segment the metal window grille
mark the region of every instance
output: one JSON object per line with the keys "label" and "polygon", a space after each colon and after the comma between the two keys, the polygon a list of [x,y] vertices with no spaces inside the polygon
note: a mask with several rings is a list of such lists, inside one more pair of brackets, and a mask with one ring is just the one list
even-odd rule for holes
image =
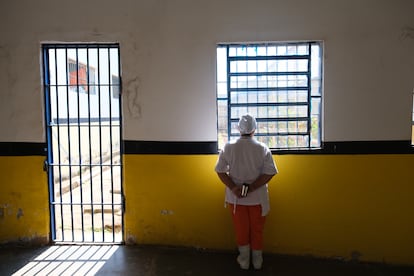
{"label": "metal window grille", "polygon": [[299,42],[295,43],[234,44],[223,44],[217,46],[217,99],[218,121],[218,144],[221,149],[227,141],[237,138],[239,134],[237,127],[238,118],[247,112],[256,117],[257,121],[256,137],[273,149],[306,149],[317,148],[321,147],[322,85],[322,44],[318,42]]}
{"label": "metal window grille", "polygon": [[48,151],[46,166],[48,172],[50,213],[51,217],[51,239],[56,242],[84,242],[115,243],[122,242],[124,201],[122,183],[121,104],[119,95],[121,88],[119,44],[44,44],[43,48],[43,63],[45,102],[45,114]]}

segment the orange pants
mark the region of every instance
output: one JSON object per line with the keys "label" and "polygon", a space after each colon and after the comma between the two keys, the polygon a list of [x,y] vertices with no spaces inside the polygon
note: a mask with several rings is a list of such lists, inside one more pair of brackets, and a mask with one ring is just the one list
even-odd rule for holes
{"label": "orange pants", "polygon": [[237,205],[234,213],[234,205],[230,203],[228,208],[231,212],[236,235],[237,246],[241,246],[250,245],[252,250],[263,250],[263,233],[266,217],[261,214],[262,210],[261,205],[248,206],[244,205]]}

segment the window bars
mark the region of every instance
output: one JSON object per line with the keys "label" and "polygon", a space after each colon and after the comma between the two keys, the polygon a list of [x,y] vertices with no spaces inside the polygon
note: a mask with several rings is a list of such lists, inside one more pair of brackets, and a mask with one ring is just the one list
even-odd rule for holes
{"label": "window bars", "polygon": [[257,127],[255,135],[257,139],[265,143],[272,149],[306,149],[317,148],[321,147],[322,83],[322,46],[320,42],[300,42],[296,43],[235,44],[223,44],[217,46],[217,99],[218,121],[218,140],[219,148],[222,148],[227,141],[237,138],[239,134],[237,124],[239,117],[245,113],[249,113],[257,118]]}

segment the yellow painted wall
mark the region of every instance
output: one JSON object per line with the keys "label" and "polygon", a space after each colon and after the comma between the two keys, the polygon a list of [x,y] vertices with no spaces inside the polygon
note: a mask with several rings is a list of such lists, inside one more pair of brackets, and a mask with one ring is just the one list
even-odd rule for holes
{"label": "yellow painted wall", "polygon": [[[414,155],[274,155],[280,172],[270,183],[271,211],[268,217],[265,233],[265,251],[273,253],[303,255],[309,254],[321,257],[335,257],[393,263],[414,264],[414,185]],[[125,217],[126,243],[179,245],[206,248],[233,249],[235,245],[228,210],[223,208],[224,187],[218,180],[213,170],[217,155],[174,156],[170,155],[125,155],[124,179],[127,207]]]}
{"label": "yellow painted wall", "polygon": [[[280,172],[270,183],[271,211],[268,217],[265,233],[265,251],[273,253],[327,257],[357,258],[361,260],[403,264],[414,264],[414,175],[412,171],[414,164],[414,155],[274,155]],[[229,211],[223,207],[224,187],[219,181],[213,169],[218,155],[124,155],[124,185],[126,198],[125,229],[125,239],[127,243],[172,245],[216,249],[234,249],[235,245]],[[44,157],[0,157],[0,243],[22,241],[48,242],[49,234],[49,220],[47,178],[42,169]]]}
{"label": "yellow painted wall", "polygon": [[42,169],[44,158],[39,156],[16,157],[0,156],[0,243],[19,242],[39,243],[43,244],[49,241],[49,217],[48,196],[47,175]]}
{"label": "yellow painted wall", "polygon": [[185,156],[177,155],[126,155],[124,161],[125,167],[124,184],[126,199],[125,228],[126,234],[125,238],[127,242],[134,242],[148,244],[163,244],[189,246],[205,248],[231,248],[234,243],[228,214],[224,208],[224,186],[220,184],[214,171],[215,155],[208,155],[204,156],[198,155]]}

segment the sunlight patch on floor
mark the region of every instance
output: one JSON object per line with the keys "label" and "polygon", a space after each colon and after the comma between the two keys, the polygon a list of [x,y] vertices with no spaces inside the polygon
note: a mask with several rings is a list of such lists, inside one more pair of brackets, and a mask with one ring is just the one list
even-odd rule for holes
{"label": "sunlight patch on floor", "polygon": [[12,275],[70,275],[95,275],[113,255],[119,247],[118,245],[57,245],[50,247],[35,257],[27,264]]}

